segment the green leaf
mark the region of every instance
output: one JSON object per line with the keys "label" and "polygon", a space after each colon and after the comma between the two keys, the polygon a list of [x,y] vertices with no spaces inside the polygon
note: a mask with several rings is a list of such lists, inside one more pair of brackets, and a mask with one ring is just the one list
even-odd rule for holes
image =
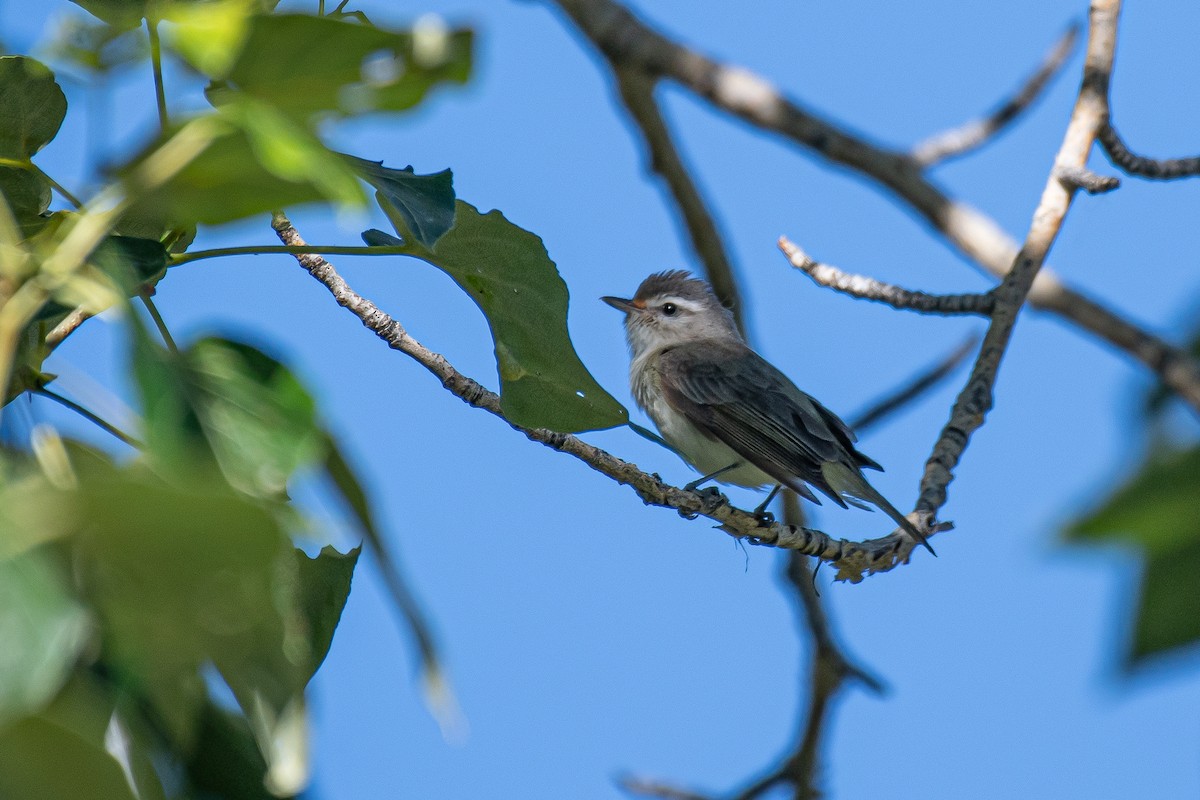
{"label": "green leaf", "polygon": [[276,800],[264,784],[267,767],[245,717],[220,709],[209,701],[199,713],[199,730],[186,764],[187,775],[193,787],[201,791],[201,797],[225,800]]}
{"label": "green leaf", "polygon": [[51,184],[39,174],[29,169],[4,165],[0,165],[0,193],[18,222],[26,222],[38,217],[48,209],[52,196]]}
{"label": "green leaf", "polygon": [[[245,97],[222,105],[213,115],[224,131],[201,153],[161,187],[138,197],[129,214],[163,219],[169,227],[182,228],[199,223],[220,224],[288,206],[324,201],[359,207],[367,202],[356,176],[341,157],[327,149],[310,131],[267,105]],[[128,176],[155,151],[152,146],[120,171]]]}
{"label": "green leaf", "polygon": [[26,161],[55,137],[65,116],[67,104],[65,96],[49,69],[36,60],[21,56],[0,56],[0,157]]}
{"label": "green leaf", "polygon": [[90,628],[85,610],[73,599],[64,575],[45,550],[34,550],[0,562],[0,641],[4,642],[0,657],[0,723],[38,710],[58,692],[87,641]]}
{"label": "green leaf", "polygon": [[1197,589],[1197,576],[1200,572],[1200,537],[1166,555],[1151,556],[1145,566],[1141,586],[1135,626],[1128,661],[1128,667],[1134,667],[1150,656],[1196,643],[1200,638],[1200,593]]}
{"label": "green leaf", "polygon": [[225,79],[238,89],[293,114],[306,115],[323,111],[349,115],[370,111],[394,111],[408,109],[420,102],[432,87],[441,82],[465,83],[471,71],[472,32],[464,30],[452,31],[425,29],[412,32],[394,31],[348,20],[297,14],[279,14],[253,17],[243,48],[226,73],[209,73],[214,79]]}
{"label": "green leaf", "polygon": [[[106,750],[103,726],[97,731],[94,724],[79,727],[62,718],[62,714],[49,713],[25,718],[0,729],[0,797],[27,800],[143,800],[130,785],[118,761]],[[105,711],[111,712],[112,706],[100,697],[82,698],[75,695],[64,712],[76,718],[82,713],[101,720]]]}
{"label": "green leaf", "polygon": [[1117,490],[1096,510],[1069,526],[1065,532],[1067,540],[1088,543],[1110,540],[1125,541],[1138,547],[1146,561],[1128,660],[1131,667],[1152,655],[1200,640],[1200,593],[1195,591],[1196,570],[1200,568],[1200,516],[1197,511],[1200,494],[1200,445],[1184,451],[1154,455],[1129,482]]}
{"label": "green leaf", "polygon": [[[498,210],[481,215],[472,205],[458,201],[454,227],[431,248],[413,254],[446,272],[481,307],[491,327],[501,385],[501,406],[507,418],[518,425],[567,432],[601,429],[627,424],[627,410],[596,383],[576,353],[566,327],[568,291],[539,237],[510,223]],[[415,238],[402,215],[381,195],[376,196],[401,238]]]}
{"label": "green leaf", "polygon": [[452,173],[449,169],[434,174],[416,175],[411,165],[403,170],[383,167],[382,162],[374,162],[347,155],[345,157],[359,175],[371,185],[390,203],[390,207],[403,218],[406,228],[411,231],[415,239],[428,249],[453,226],[456,212]]}
{"label": "green leaf", "polygon": [[313,655],[312,666],[313,674],[319,668],[330,648],[334,634],[350,592],[353,574],[362,548],[357,546],[344,555],[331,546],[325,546],[315,558],[309,558],[300,548],[295,551],[298,565],[299,599],[302,611],[308,623],[309,639]]}
{"label": "green leaf", "polygon": [[138,25],[147,12],[147,7],[151,0],[71,0],[102,21],[118,29],[128,29]]}

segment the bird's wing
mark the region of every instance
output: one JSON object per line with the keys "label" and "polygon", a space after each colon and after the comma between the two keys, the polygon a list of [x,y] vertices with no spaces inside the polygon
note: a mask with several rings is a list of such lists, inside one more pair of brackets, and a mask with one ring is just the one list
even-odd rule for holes
{"label": "bird's wing", "polygon": [[799,478],[826,494],[844,507],[842,495],[830,486],[820,467],[826,462],[857,464],[850,431],[837,417],[792,384],[786,376],[744,345],[719,342],[695,342],[672,349],[662,355],[659,365],[666,402],[776,480],[796,490]]}

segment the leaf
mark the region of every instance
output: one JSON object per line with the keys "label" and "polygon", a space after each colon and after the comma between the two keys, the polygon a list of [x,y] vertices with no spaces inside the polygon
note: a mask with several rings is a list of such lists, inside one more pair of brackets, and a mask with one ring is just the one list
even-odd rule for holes
{"label": "leaf", "polygon": [[49,69],[36,60],[21,56],[0,56],[0,157],[27,161],[55,137],[65,116],[67,105],[65,96]]}
{"label": "leaf", "polygon": [[[452,172],[448,169],[434,174],[416,175],[411,165],[402,170],[383,167],[382,162],[370,161],[348,155],[344,156],[359,175],[377,190],[403,219],[406,227],[417,241],[429,249],[454,225],[456,211]],[[368,239],[363,238],[369,244],[376,244]]]}
{"label": "leaf", "polygon": [[344,555],[331,546],[325,546],[315,558],[310,558],[300,549],[295,550],[298,567],[299,599],[302,611],[308,623],[309,639],[313,654],[312,673],[316,671],[324,660],[332,643],[332,639],[350,592],[353,574],[362,548],[357,546]]}
{"label": "leaf", "polygon": [[1200,516],[1197,512],[1200,495],[1200,445],[1184,451],[1154,455],[1129,482],[1117,490],[1097,509],[1068,527],[1065,534],[1069,541],[1087,543],[1114,539],[1128,542],[1138,547],[1146,559],[1133,635],[1128,656],[1128,666],[1136,666],[1147,657],[1200,640],[1200,594],[1195,589],[1196,570],[1200,568]]}
{"label": "leaf", "polygon": [[45,550],[34,550],[0,562],[0,641],[4,642],[0,663],[0,723],[37,711],[58,692],[87,641],[90,628],[86,611],[73,599],[64,575]]}
{"label": "leaf", "polygon": [[236,88],[289,113],[303,116],[323,111],[349,115],[370,111],[395,111],[408,109],[421,101],[431,88],[442,82],[465,83],[471,71],[472,32],[464,30],[394,31],[347,20],[298,14],[254,16],[240,54],[225,73],[209,74],[215,79],[226,79]]}
{"label": "leaf", "polygon": [[[222,132],[208,147],[157,190],[138,196],[129,213],[135,216],[163,219],[168,227],[183,228],[199,223],[222,224],[287,206],[324,201],[361,207],[366,201],[355,174],[341,157],[327,149],[311,132],[267,105],[247,97],[223,105],[212,115],[194,120],[210,119],[222,127]],[[152,146],[119,171],[123,175],[131,175],[157,148]]]}
{"label": "leaf", "polygon": [[118,29],[128,29],[138,25],[147,12],[147,7],[150,0],[71,0],[75,3],[102,21]]}
{"label": "leaf", "polygon": [[52,198],[52,189],[50,183],[42,176],[28,169],[4,165],[0,165],[0,192],[16,220],[21,223],[37,218],[48,209]]}
{"label": "leaf", "polygon": [[[446,272],[474,300],[487,317],[492,333],[501,385],[501,407],[509,421],[522,426],[572,432],[609,428],[627,423],[627,411],[595,381],[577,356],[566,327],[568,291],[540,238],[508,221],[498,210],[481,215],[472,205],[458,200],[454,227],[431,248],[413,254]],[[401,238],[413,237],[402,215],[381,195],[376,196]]]}
{"label": "leaf", "polygon": [[195,744],[187,758],[186,771],[191,784],[202,792],[201,796],[231,800],[274,800],[274,796],[265,788],[264,779],[267,767],[245,718],[220,708],[209,701],[199,712],[199,727]]}

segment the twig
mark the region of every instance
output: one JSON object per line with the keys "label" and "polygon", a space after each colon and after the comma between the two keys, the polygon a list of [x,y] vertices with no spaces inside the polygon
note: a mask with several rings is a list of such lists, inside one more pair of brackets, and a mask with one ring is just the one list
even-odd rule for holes
{"label": "twig", "polygon": [[944,358],[856,416],[849,426],[854,430],[860,432],[907,405],[932,388],[953,372],[975,348],[979,342],[979,336],[972,335]]}
{"label": "twig", "polygon": [[139,297],[149,313],[156,327],[168,350],[174,353],[178,353],[178,348],[164,320],[152,299],[152,288],[146,287],[139,293]]}
{"label": "twig", "polygon": [[1092,195],[1103,194],[1114,190],[1120,186],[1120,180],[1114,176],[1103,176],[1093,172],[1085,167],[1066,165],[1056,169],[1055,176],[1070,187],[1081,189]]}
{"label": "twig", "polygon": [[94,316],[81,305],[72,311],[47,334],[45,341],[48,348],[53,351],[69,336],[87,320]]}
{"label": "twig", "polygon": [[985,416],[992,406],[994,385],[1019,312],[1026,299],[1033,282],[1060,230],[1076,190],[1058,178],[1064,168],[1085,166],[1090,150],[1103,123],[1106,108],[1105,91],[1114,53],[1120,0],[1093,0],[1091,4],[1089,34],[1083,79],[1070,121],[1023,246],[1011,270],[995,291],[996,304],[970,378],[955,403],[950,416],[927,462],[917,506],[919,512],[933,515],[946,501],[948,484],[973,432],[983,425]]}
{"label": "twig", "polygon": [[1126,173],[1154,180],[1170,180],[1200,175],[1200,156],[1157,160],[1132,153],[1109,120],[1101,129],[1099,133],[1100,142],[1113,164]]}
{"label": "twig", "polygon": [[654,80],[643,73],[625,68],[614,62],[610,62],[622,100],[641,135],[649,157],[650,168],[662,178],[673,199],[695,251],[704,267],[705,275],[720,300],[731,309],[739,329],[745,332],[745,309],[720,232],[674,143],[654,97]]}
{"label": "twig", "polygon": [[835,267],[814,261],[806,252],[785,237],[779,237],[778,246],[793,266],[802,271],[818,284],[851,296],[884,303],[898,309],[915,311],[921,313],[951,315],[971,314],[990,315],[994,305],[994,298],[991,293],[975,294],[935,295],[909,290],[865,276],[845,272]]}
{"label": "twig", "polygon": [[1061,70],[1074,48],[1079,30],[1078,23],[1071,25],[1063,36],[1046,54],[1041,65],[1012,96],[1001,103],[985,117],[973,120],[961,126],[932,135],[912,148],[910,157],[920,168],[927,169],[941,162],[964,155],[986,144],[1034,103],[1055,75]]}
{"label": "twig", "polygon": [[629,775],[617,777],[616,781],[617,785],[626,792],[634,796],[658,798],[662,800],[711,800],[708,796],[690,791],[661,781]]}
{"label": "twig", "polygon": [[[775,132],[829,160],[863,174],[907,204],[959,251],[997,277],[1005,276],[1017,257],[1018,245],[992,218],[966,203],[952,198],[928,179],[908,154],[889,151],[848,133],[786,97],[765,79],[743,68],[720,64],[700,53],[684,47],[651,28],[614,0],[553,0],[608,59],[623,66],[674,80],[720,109],[765,130]],[[1066,286],[1048,269],[1040,269],[1028,297],[1034,306],[1055,312],[1129,354],[1158,374],[1170,389],[1200,412],[1200,365],[1183,351]]]}
{"label": "twig", "polygon": [[33,393],[47,398],[59,404],[91,422],[129,446],[138,449],[143,447],[141,442],[118,428],[84,407],[62,396],[43,386],[33,389]]}
{"label": "twig", "polygon": [[[446,389],[467,403],[497,416],[530,439],[577,458],[597,471],[622,484],[630,486],[645,503],[673,509],[690,516],[704,516],[718,523],[721,530],[748,543],[798,551],[837,565],[839,579],[856,582],[873,573],[887,571],[907,561],[915,542],[900,531],[877,539],[854,541],[836,538],[818,530],[779,523],[764,526],[754,514],[734,507],[724,498],[682,490],[574,436],[545,429],[523,428],[508,421],[501,410],[499,396],[456,370],[444,357],[430,350],[410,336],[402,326],[349,286],[328,261],[317,255],[294,254],[298,262],[330,291],[336,301],[360,319],[361,323],[394,349],[409,355],[437,377]],[[302,248],[304,240],[283,214],[277,214],[271,223],[283,243]],[[927,536],[953,528],[949,522],[922,528]]]}

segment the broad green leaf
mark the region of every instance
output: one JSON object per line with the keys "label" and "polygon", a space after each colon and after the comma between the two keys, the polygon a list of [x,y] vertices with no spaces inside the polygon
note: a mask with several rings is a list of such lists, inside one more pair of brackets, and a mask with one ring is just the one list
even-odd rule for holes
{"label": "broad green leaf", "polygon": [[1148,656],[1200,642],[1200,593],[1197,589],[1197,576],[1200,572],[1200,537],[1168,554],[1151,556],[1146,563],[1143,573],[1135,627],[1128,659],[1131,668]]}
{"label": "broad green leaf", "polygon": [[[483,214],[469,204],[458,200],[454,226],[430,249],[415,250],[414,255],[445,271],[471,297],[486,315],[492,332],[501,387],[501,405],[506,417],[517,425],[566,432],[575,432],[613,427],[628,422],[625,408],[597,384],[577,355],[567,330],[568,291],[540,238],[508,221],[498,210]],[[382,195],[376,196],[401,238],[416,238],[403,218]]]}
{"label": "broad green leaf", "polygon": [[0,797],[27,800],[143,800],[130,784],[119,762],[105,747],[104,728],[97,730],[93,721],[79,726],[74,718],[85,715],[96,720],[107,719],[112,707],[98,692],[92,692],[90,698],[75,693],[57,709],[41,715],[26,717],[0,729]]}
{"label": "broad green leaf", "polygon": [[60,689],[88,638],[89,628],[87,613],[73,598],[64,574],[50,554],[42,549],[27,552],[0,562],[0,640],[4,643],[0,651],[0,723],[38,710]]}
{"label": "broad green leaf", "polygon": [[252,11],[258,4],[257,0],[214,0],[213,2],[181,4],[168,7],[165,19],[171,23],[163,32],[166,43],[201,72],[211,77],[224,77],[241,51],[254,18]]}
{"label": "broad green leaf", "polygon": [[310,558],[300,549],[295,550],[298,565],[299,599],[302,611],[308,623],[309,639],[313,657],[311,666],[313,673],[319,668],[330,648],[334,634],[350,592],[353,575],[362,547],[355,547],[347,553],[341,553],[331,546],[325,546],[315,558]]}
{"label": "broad green leaf", "polygon": [[[157,216],[172,228],[184,228],[197,223],[219,224],[289,206],[322,201],[354,206],[367,202],[356,176],[341,157],[327,149],[311,132],[272,108],[244,97],[220,106],[213,119],[223,125],[223,134],[161,187],[138,197],[130,213],[139,216]],[[127,176],[153,152],[151,148],[122,170]]]}
{"label": "broad green leaf", "polygon": [[291,476],[299,467],[318,461],[323,455],[325,436],[318,423],[313,399],[294,374],[278,361],[250,345],[210,336],[198,341],[186,349],[184,357],[194,391],[194,400],[200,422],[223,470],[230,480],[245,491],[265,496],[282,495]]}
{"label": "broad green leaf", "polygon": [[52,196],[51,185],[46,179],[32,170],[13,166],[0,165],[0,194],[19,223],[24,223],[38,217],[48,209]]}
{"label": "broad green leaf", "polygon": [[0,56],[0,157],[26,161],[54,138],[65,116],[67,104],[63,93],[50,70],[36,60],[21,56]]}
{"label": "broad green leaf", "polygon": [[1099,508],[1067,527],[1066,538],[1077,543],[1115,540],[1127,542],[1137,547],[1146,561],[1129,660],[1131,666],[1146,657],[1165,650],[1200,641],[1200,592],[1196,591],[1195,569],[1200,568],[1200,445],[1188,450],[1153,456],[1128,483],[1114,492]]}
{"label": "broad green leaf", "polygon": [[220,708],[210,702],[200,710],[198,730],[194,747],[190,750],[186,765],[187,776],[191,785],[201,792],[201,797],[219,798],[223,800],[276,800],[264,784],[267,766],[245,718]]}
{"label": "broad green leaf", "polygon": [[118,29],[128,29],[138,25],[147,12],[147,7],[154,0],[71,0],[94,16],[106,23]]}
{"label": "broad green leaf", "polygon": [[318,112],[332,112],[349,115],[370,111],[401,111],[419,103],[431,88],[441,82],[465,83],[471,70],[472,35],[471,31],[421,30],[411,32],[393,31],[350,20],[295,14],[254,16],[240,52],[226,71],[208,73],[215,79],[224,79],[238,89],[290,113],[305,115]]}
{"label": "broad green leaf", "polygon": [[428,249],[453,226],[456,212],[452,173],[449,169],[434,174],[416,175],[411,165],[403,170],[383,167],[382,162],[374,162],[347,155],[345,157],[359,175],[378,191],[402,217],[407,228],[419,242]]}

